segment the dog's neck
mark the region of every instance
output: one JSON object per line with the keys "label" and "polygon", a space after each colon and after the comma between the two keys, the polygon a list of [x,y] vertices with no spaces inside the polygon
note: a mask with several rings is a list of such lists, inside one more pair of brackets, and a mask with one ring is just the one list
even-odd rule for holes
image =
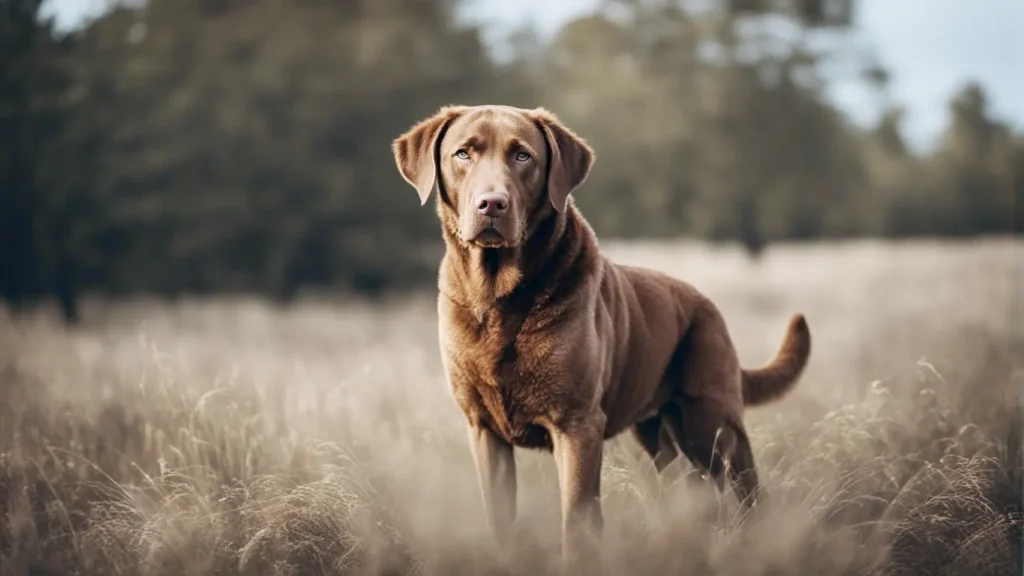
{"label": "dog's neck", "polygon": [[439,287],[443,295],[456,304],[473,310],[478,316],[493,309],[526,310],[551,304],[571,296],[572,288],[588,267],[594,266],[597,258],[597,246],[593,233],[571,200],[563,212],[552,211],[533,226],[523,242],[515,248],[485,248],[469,245],[459,239],[448,226],[442,226],[446,250],[439,279]]}

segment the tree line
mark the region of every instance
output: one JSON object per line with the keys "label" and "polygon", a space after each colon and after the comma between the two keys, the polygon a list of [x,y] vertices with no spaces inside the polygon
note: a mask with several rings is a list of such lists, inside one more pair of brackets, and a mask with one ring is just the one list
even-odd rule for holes
{"label": "tree line", "polygon": [[[687,237],[740,242],[754,255],[773,242],[853,237],[962,236],[1021,233],[1024,192],[1024,135],[992,115],[982,86],[971,83],[949,97],[947,130],[930,153],[914,153],[901,131],[902,110],[888,97],[888,71],[836,41],[824,49],[816,37],[841,37],[849,29],[856,0],[792,0],[789,4],[756,0],[718,0],[698,11],[672,0],[616,0],[568,23],[549,40],[525,28],[511,35],[498,56],[484,44],[480,28],[463,23],[457,0],[298,0],[149,0],[141,6],[119,6],[71,33],[59,33],[40,14],[41,0],[0,1],[0,297],[16,308],[54,295],[71,321],[82,293],[176,295],[219,292],[259,293],[287,302],[307,288],[345,289],[371,294],[432,283],[441,239],[432,212],[421,208],[394,168],[389,140],[443,104],[493,102],[550,108],[595,146],[600,160],[576,201],[602,237]],[[849,64],[879,99],[880,121],[866,129],[855,126],[828,100],[829,68]]]}

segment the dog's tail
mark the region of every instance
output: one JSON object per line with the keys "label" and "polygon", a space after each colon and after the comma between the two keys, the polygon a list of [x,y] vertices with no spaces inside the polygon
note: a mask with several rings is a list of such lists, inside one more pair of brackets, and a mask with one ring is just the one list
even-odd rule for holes
{"label": "dog's tail", "polygon": [[774,359],[764,367],[743,371],[742,387],[744,404],[748,406],[757,406],[777,400],[791,390],[805,367],[811,351],[811,338],[807,322],[802,314],[794,314],[790,320],[785,337]]}

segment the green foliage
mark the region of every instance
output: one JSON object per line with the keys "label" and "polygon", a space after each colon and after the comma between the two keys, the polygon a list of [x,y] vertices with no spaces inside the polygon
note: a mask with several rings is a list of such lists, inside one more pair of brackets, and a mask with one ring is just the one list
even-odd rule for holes
{"label": "green foliage", "polygon": [[[16,305],[48,293],[60,294],[72,318],[76,291],[181,293],[258,292],[288,301],[304,288],[339,287],[369,293],[430,283],[435,271],[439,237],[433,214],[421,208],[395,169],[388,144],[398,133],[444,104],[496,102],[551,108],[595,146],[599,159],[589,182],[578,194],[579,204],[602,237],[687,236],[742,242],[754,254],[774,241],[870,235],[958,235],[1021,233],[1024,138],[990,115],[981,86],[968,85],[951,100],[949,130],[933,155],[921,158],[908,151],[900,133],[898,109],[887,112],[874,130],[857,131],[825,100],[823,66],[844,51],[811,49],[810,33],[848,25],[850,2],[720,2],[727,9],[692,13],[677,3],[622,0],[568,24],[548,43],[525,31],[513,37],[511,61],[498,62],[487,53],[477,29],[456,23],[457,1],[409,0],[281,3],[268,1],[149,0],[145,8],[118,8],[62,39],[38,18],[39,0],[10,0],[0,5],[0,134],[0,296]],[[794,32],[783,37],[760,24],[769,4]],[[865,79],[883,93],[889,74],[869,65]]]}

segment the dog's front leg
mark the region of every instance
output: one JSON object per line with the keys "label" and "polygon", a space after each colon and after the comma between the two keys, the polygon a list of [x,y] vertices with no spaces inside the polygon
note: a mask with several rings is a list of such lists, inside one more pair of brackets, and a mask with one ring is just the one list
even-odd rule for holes
{"label": "dog's front leg", "polygon": [[562,512],[562,542],[563,558],[571,564],[595,559],[594,552],[603,532],[603,519],[600,500],[600,481],[604,433],[604,415],[596,415],[575,420],[551,430],[554,456],[558,470]]}
{"label": "dog's front leg", "polygon": [[485,427],[477,425],[469,425],[469,438],[487,518],[493,535],[501,547],[508,547],[512,538],[512,526],[516,516],[517,498],[516,470],[513,447]]}

